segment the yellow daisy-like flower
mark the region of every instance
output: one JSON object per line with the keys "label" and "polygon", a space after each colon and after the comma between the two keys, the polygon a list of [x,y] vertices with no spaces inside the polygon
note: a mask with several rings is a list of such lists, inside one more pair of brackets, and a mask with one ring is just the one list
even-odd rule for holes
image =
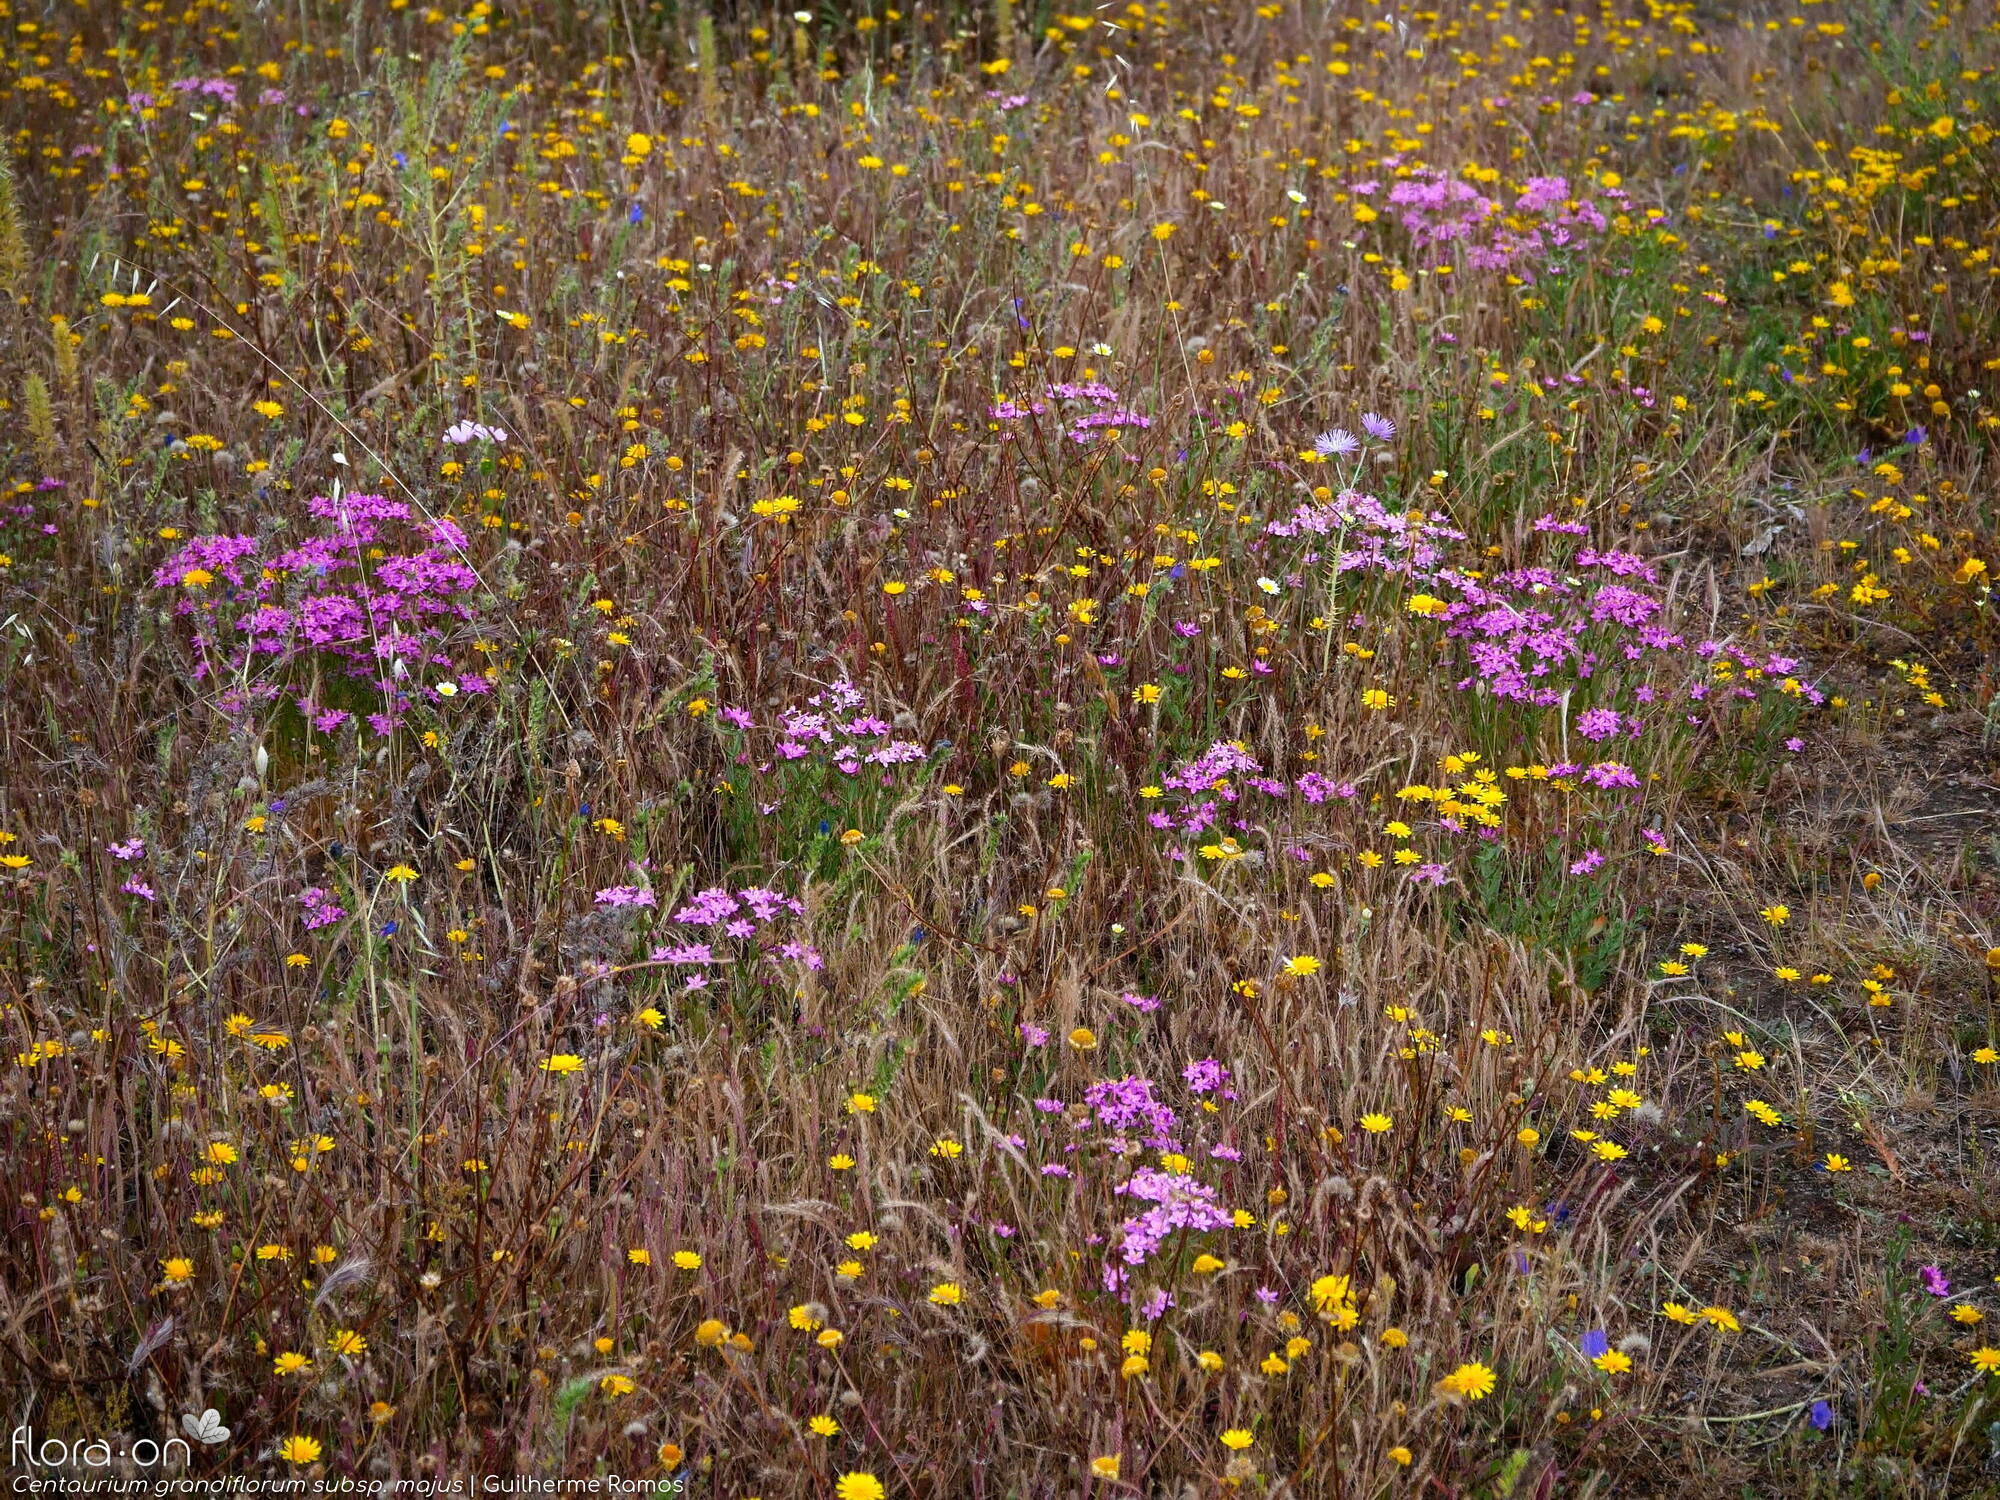
{"label": "yellow daisy-like flower", "polygon": [[1450,1393],[1476,1402],[1491,1394],[1497,1385],[1497,1373],[1480,1362],[1469,1362],[1461,1365],[1440,1383]]}

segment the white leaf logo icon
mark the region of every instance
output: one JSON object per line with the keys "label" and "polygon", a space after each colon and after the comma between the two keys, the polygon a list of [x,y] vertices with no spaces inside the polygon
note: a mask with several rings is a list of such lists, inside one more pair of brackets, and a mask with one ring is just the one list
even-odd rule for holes
{"label": "white leaf logo icon", "polygon": [[217,1409],[209,1408],[198,1415],[191,1413],[184,1414],[181,1420],[182,1428],[187,1435],[207,1446],[219,1444],[228,1440],[232,1429],[222,1424]]}

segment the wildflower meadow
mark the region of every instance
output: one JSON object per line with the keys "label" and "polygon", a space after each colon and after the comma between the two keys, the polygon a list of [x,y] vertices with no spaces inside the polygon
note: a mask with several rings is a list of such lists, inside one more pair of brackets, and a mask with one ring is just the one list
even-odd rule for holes
{"label": "wildflower meadow", "polygon": [[859,0],[794,8],[688,0],[0,0],[0,1471],[53,1493],[533,1494],[1016,1500],[1062,1497],[2000,1496],[2000,14],[1991,0],[1477,0],[1427,9],[1336,0]]}

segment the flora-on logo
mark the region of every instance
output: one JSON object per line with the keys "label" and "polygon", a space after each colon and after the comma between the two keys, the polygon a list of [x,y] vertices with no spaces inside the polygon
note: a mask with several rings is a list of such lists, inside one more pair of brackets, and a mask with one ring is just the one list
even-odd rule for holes
{"label": "flora-on logo", "polygon": [[[10,1470],[20,1474],[37,1467],[54,1470],[69,1468],[101,1469],[125,1463],[145,1470],[173,1463],[183,1469],[191,1462],[193,1451],[188,1442],[175,1436],[162,1442],[143,1437],[110,1441],[100,1438],[65,1439],[39,1436],[33,1429],[22,1424],[11,1431],[7,1452]],[[220,1434],[203,1442],[220,1441],[228,1436],[228,1429],[221,1427],[214,1412],[204,1412],[199,1420],[207,1430]],[[196,1419],[190,1416],[183,1419],[184,1428]]]}
{"label": "flora-on logo", "polygon": [[192,1412],[184,1414],[181,1419],[182,1430],[190,1437],[207,1446],[213,1446],[227,1441],[231,1435],[231,1428],[222,1424],[218,1410],[209,1407],[198,1415]]}

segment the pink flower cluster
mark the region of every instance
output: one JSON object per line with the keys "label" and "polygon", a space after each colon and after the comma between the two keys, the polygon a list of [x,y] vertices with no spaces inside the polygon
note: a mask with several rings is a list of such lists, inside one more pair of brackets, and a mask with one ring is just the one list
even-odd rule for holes
{"label": "pink flower cluster", "polygon": [[[453,520],[414,518],[410,504],[371,493],[309,499],[307,513],[326,529],[293,545],[268,551],[255,536],[214,535],[192,538],[152,576],[155,588],[176,590],[173,614],[194,624],[195,679],[234,675],[264,659],[271,665],[338,660],[351,676],[374,683],[385,696],[385,710],[369,717],[379,734],[395,728],[417,692],[435,703],[443,700],[434,684],[411,681],[411,668],[430,668],[457,693],[480,694],[491,690],[488,678],[476,669],[451,673],[455,659],[443,648],[477,616],[472,601],[481,579],[463,559],[468,538]],[[337,727],[349,715],[301,699],[300,709],[322,731]],[[254,683],[248,697],[267,700],[282,691],[276,680]],[[227,707],[245,707],[245,696],[234,691],[224,696]],[[399,537],[404,550],[388,550]]]}
{"label": "pink flower cluster", "polygon": [[[804,916],[804,903],[768,888],[753,886],[733,891],[719,886],[702,890],[672,914],[673,923],[712,930],[710,939],[672,943],[653,948],[649,956],[653,963],[681,966],[704,967],[759,954],[771,960],[796,962],[811,972],[825,968],[821,954],[809,944],[792,939],[777,940],[771,928],[787,916]],[[751,943],[750,952],[739,954],[716,950],[720,939]],[[706,975],[693,974],[684,982],[689,990],[707,987]]]}
{"label": "pink flower cluster", "polygon": [[[1584,236],[1604,233],[1609,221],[1591,199],[1571,199],[1568,179],[1556,175],[1530,178],[1508,207],[1467,182],[1432,169],[1417,169],[1395,183],[1387,193],[1387,202],[1418,251],[1431,251],[1434,261],[1482,271],[1508,270],[1531,282],[1537,269],[1551,268],[1558,253],[1577,244]],[[1380,187],[1367,181],[1354,186],[1355,195],[1366,198]],[[1608,188],[1603,195],[1623,206],[1624,193]]]}
{"label": "pink flower cluster", "polygon": [[[857,776],[866,765],[883,768],[922,762],[930,753],[920,742],[895,737],[893,724],[866,710],[866,695],[855,684],[843,678],[810,697],[804,705],[787,708],[777,716],[775,762],[796,762],[814,758],[831,764],[845,776]],[[729,706],[718,717],[738,729],[755,729],[755,718],[746,710]],[[771,770],[772,762],[756,767],[761,772]]]}
{"label": "pink flower cluster", "polygon": [[1012,423],[1048,413],[1052,409],[1070,408],[1064,415],[1066,437],[1077,444],[1088,444],[1096,433],[1104,429],[1151,428],[1152,418],[1131,408],[1114,388],[1099,381],[1053,383],[1045,388],[1042,399],[1002,399],[989,408],[989,416],[997,422]]}

